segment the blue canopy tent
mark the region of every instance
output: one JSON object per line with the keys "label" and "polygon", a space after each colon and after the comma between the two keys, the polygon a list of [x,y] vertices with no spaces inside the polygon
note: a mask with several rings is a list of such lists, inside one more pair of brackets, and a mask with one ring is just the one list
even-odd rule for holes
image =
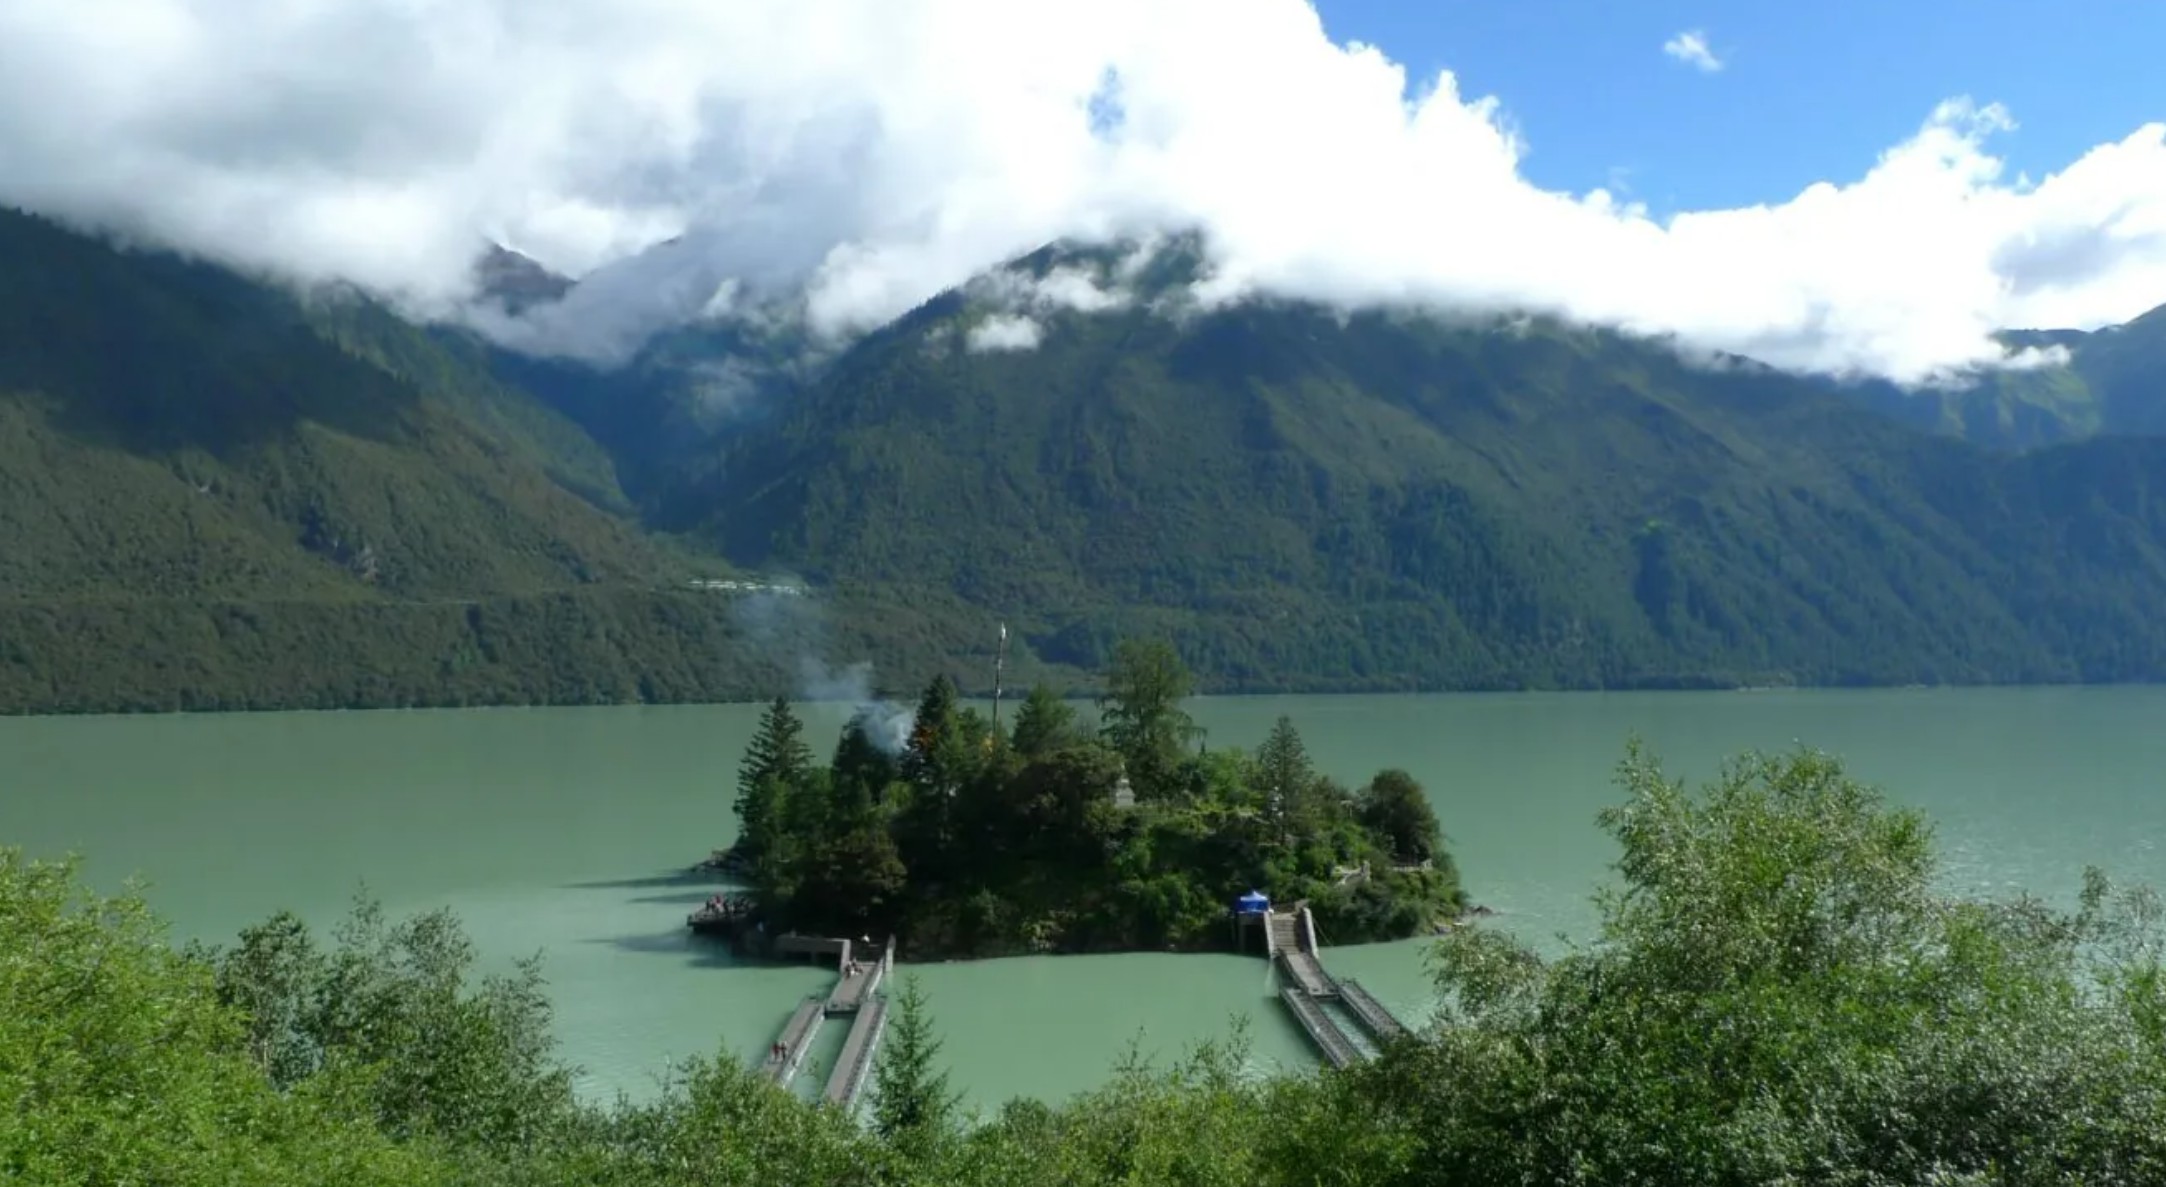
{"label": "blue canopy tent", "polygon": [[1264,917],[1270,906],[1269,897],[1253,889],[1235,900],[1231,923],[1237,949],[1245,947],[1241,937],[1245,931],[1262,923]]}

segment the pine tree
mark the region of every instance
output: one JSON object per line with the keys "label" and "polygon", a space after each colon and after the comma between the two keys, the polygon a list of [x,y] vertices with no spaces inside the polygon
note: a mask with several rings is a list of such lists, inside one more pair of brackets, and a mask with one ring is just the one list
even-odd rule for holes
{"label": "pine tree", "polygon": [[1016,752],[1026,758],[1039,758],[1073,745],[1076,741],[1073,708],[1064,702],[1047,686],[1041,684],[1033,687],[1017,714],[1014,725],[1013,746]]}
{"label": "pine tree", "polygon": [[933,1151],[947,1134],[958,1097],[950,1088],[946,1070],[936,1070],[934,1060],[943,1044],[935,1037],[922,989],[915,975],[903,977],[876,1067],[875,1129],[885,1138],[912,1157],[922,1157]]}
{"label": "pine tree", "polygon": [[874,737],[876,724],[871,717],[872,710],[856,714],[845,726],[830,765],[836,785],[846,791],[863,793],[868,800],[879,801],[896,775],[896,762]]}
{"label": "pine tree", "polygon": [[803,738],[803,727],[786,698],[777,697],[768,705],[741,762],[734,808],[740,821],[737,849],[747,860],[759,861],[769,845],[774,806],[789,787],[801,781],[812,764],[812,753]]}
{"label": "pine tree", "polygon": [[972,751],[971,732],[983,720],[959,707],[955,684],[943,675],[930,682],[920,700],[908,742],[900,760],[900,772],[910,786],[909,798],[897,820],[898,840],[903,845],[904,859],[915,876],[938,884],[958,872],[956,845],[960,792],[983,765],[983,751]]}
{"label": "pine tree", "polygon": [[921,697],[902,762],[902,776],[923,790],[946,791],[961,773],[947,769],[953,752],[958,696],[955,685],[946,675],[939,675],[930,682]]}
{"label": "pine tree", "polygon": [[1316,774],[1298,732],[1288,716],[1280,716],[1256,755],[1257,781],[1272,817],[1282,823],[1301,808],[1316,780]]}

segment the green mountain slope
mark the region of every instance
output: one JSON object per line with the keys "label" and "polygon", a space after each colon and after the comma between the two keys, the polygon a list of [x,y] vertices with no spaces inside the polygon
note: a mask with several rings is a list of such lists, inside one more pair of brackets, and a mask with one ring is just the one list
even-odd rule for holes
{"label": "green mountain slope", "polygon": [[[686,562],[606,507],[622,501],[608,456],[567,419],[487,374],[479,347],[419,330],[351,294],[304,301],[209,266],[159,254],[121,251],[23,215],[0,213],[0,710],[609,699],[637,693],[642,672],[680,667],[666,656],[680,642],[659,622],[688,614],[712,661],[726,632],[721,607],[655,589],[680,586]],[[718,674],[675,683],[687,694],[713,691]]]}
{"label": "green mountain slope", "polygon": [[2128,323],[2096,331],[2010,331],[1999,336],[2013,348],[2058,349],[2066,353],[2066,362],[2024,370],[1994,372],[1966,386],[1910,392],[1882,383],[1850,385],[1842,390],[1867,406],[1906,423],[2000,449],[2019,450],[2101,436],[2166,436],[2166,305]]}
{"label": "green mountain slope", "polygon": [[558,465],[603,493],[612,480],[600,451],[540,441],[553,427],[571,438],[578,432],[537,404],[489,381],[445,347],[379,308],[335,295],[307,305],[221,270],[160,255],[125,253],[25,217],[0,219],[0,414],[6,475],[21,497],[8,499],[4,587],[11,594],[277,595],[375,590],[413,596],[546,588],[648,574],[655,560],[640,534],[547,477]]}
{"label": "green mountain slope", "polygon": [[[1017,680],[1102,669],[1115,639],[1163,634],[1220,690],[2156,679],[2166,670],[2166,513],[2152,488],[2166,471],[2166,440],[2147,440],[2166,318],[2067,339],[2083,388],[2046,370],[2002,378],[2007,409],[2066,405],[2031,436],[1944,424],[1912,403],[1878,416],[1849,393],[1752,365],[1694,369],[1659,346],[1539,321],[1464,323],[1263,303],[1208,312],[1153,309],[1200,266],[1195,244],[1178,241],[1131,277],[1148,302],[1090,313],[1039,310],[1035,350],[974,351],[973,333],[1009,310],[986,295],[1073,268],[1111,269],[1118,253],[1048,249],[1003,280],[939,298],[810,372],[795,363],[789,330],[693,326],[652,342],[634,366],[611,373],[508,357],[457,332],[420,330],[351,293],[306,298],[164,254],[124,252],[22,215],[0,213],[0,711],[683,700],[770,694],[793,683],[798,658],[871,659],[892,686],[986,670],[996,620],[1018,627]],[[731,565],[801,572],[825,587],[820,610],[759,620],[683,579]],[[560,282],[508,255],[483,260],[523,299],[550,300]],[[2015,455],[1987,447],[2085,437]]]}
{"label": "green mountain slope", "polygon": [[2151,486],[2166,470],[2166,442],[2104,441],[2009,458],[1889,422],[1809,382],[1754,368],[1693,370],[1659,347],[1539,322],[1506,327],[1257,304],[1176,319],[1143,310],[1047,314],[1036,350],[973,354],[968,331],[997,312],[980,299],[952,293],[863,342],[787,411],[730,441],[716,478],[670,507],[666,522],[708,534],[740,563],[793,567],[877,603],[936,608],[979,631],[1006,615],[1045,662],[1094,666],[1121,635],[1169,633],[1216,688],[1472,687],[2120,679],[2166,676],[2166,525]]}

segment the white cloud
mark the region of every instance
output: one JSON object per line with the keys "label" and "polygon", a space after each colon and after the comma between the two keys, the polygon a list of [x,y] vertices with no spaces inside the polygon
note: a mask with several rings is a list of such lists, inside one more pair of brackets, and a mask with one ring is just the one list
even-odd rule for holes
{"label": "white cloud", "polygon": [[1453,75],[1411,80],[1376,48],[1334,44],[1303,0],[557,0],[90,0],[18,0],[0,7],[0,199],[305,279],[346,278],[439,311],[466,296],[466,262],[487,235],[570,272],[598,271],[576,299],[526,331],[530,345],[615,357],[656,327],[721,306],[792,317],[834,336],[880,323],[1002,260],[1053,239],[1203,228],[1214,258],[1210,298],[1265,292],[1340,302],[1522,308],[1676,337],[1696,349],[1737,351],[1791,367],[1916,378],[1997,357],[1987,333],[1998,326],[2102,325],[2166,301],[2166,123],[2135,129],[2035,183],[2006,176],[1990,145],[2012,125],[1998,108],[1951,101],[1856,175],[1756,206],[1656,218],[1604,191],[1559,194],[1528,183],[1501,103],[1462,96]]}
{"label": "white cloud", "polygon": [[1100,277],[1090,272],[1074,268],[1059,268],[1051,271],[1035,283],[1032,297],[1041,304],[1087,312],[1097,312],[1117,308],[1127,303],[1131,297],[1121,290],[1103,287]]}
{"label": "white cloud", "polygon": [[1702,30],[1688,30],[1675,35],[1663,44],[1662,49],[1665,54],[1705,72],[1717,72],[1724,68],[1724,63],[1711,49]]}
{"label": "white cloud", "polygon": [[1101,269],[1073,265],[1051,268],[1043,276],[1033,276],[1015,269],[1001,268],[972,279],[969,288],[973,295],[997,308],[1011,312],[1049,314],[1065,311],[1095,313],[1126,307],[1134,298],[1132,293],[1118,282],[1110,283]]}
{"label": "white cloud", "polygon": [[965,339],[966,349],[973,353],[1034,350],[1042,339],[1042,326],[1031,317],[1013,314],[993,314],[972,327]]}

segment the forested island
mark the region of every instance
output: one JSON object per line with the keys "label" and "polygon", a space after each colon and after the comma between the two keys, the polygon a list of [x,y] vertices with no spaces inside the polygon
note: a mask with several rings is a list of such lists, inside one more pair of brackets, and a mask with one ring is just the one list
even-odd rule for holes
{"label": "forested island", "polygon": [[1423,788],[1403,770],[1383,770],[1358,790],[1344,787],[1316,771],[1292,722],[1283,717],[1256,752],[1209,748],[1183,707],[1191,676],[1165,643],[1128,641],[1115,649],[1095,730],[1080,725],[1073,708],[1044,686],[1034,688],[1007,725],[961,702],[954,682],[940,675],[925,688],[905,737],[888,739],[875,718],[862,712],[847,724],[828,764],[819,765],[788,700],[772,701],[742,762],[735,806],[741,830],[731,854],[769,931],[898,936],[916,958],[1226,947],[1230,903],[1251,888],[1281,902],[1308,901],[1327,944],[1406,938],[1462,913],[1466,899]]}

